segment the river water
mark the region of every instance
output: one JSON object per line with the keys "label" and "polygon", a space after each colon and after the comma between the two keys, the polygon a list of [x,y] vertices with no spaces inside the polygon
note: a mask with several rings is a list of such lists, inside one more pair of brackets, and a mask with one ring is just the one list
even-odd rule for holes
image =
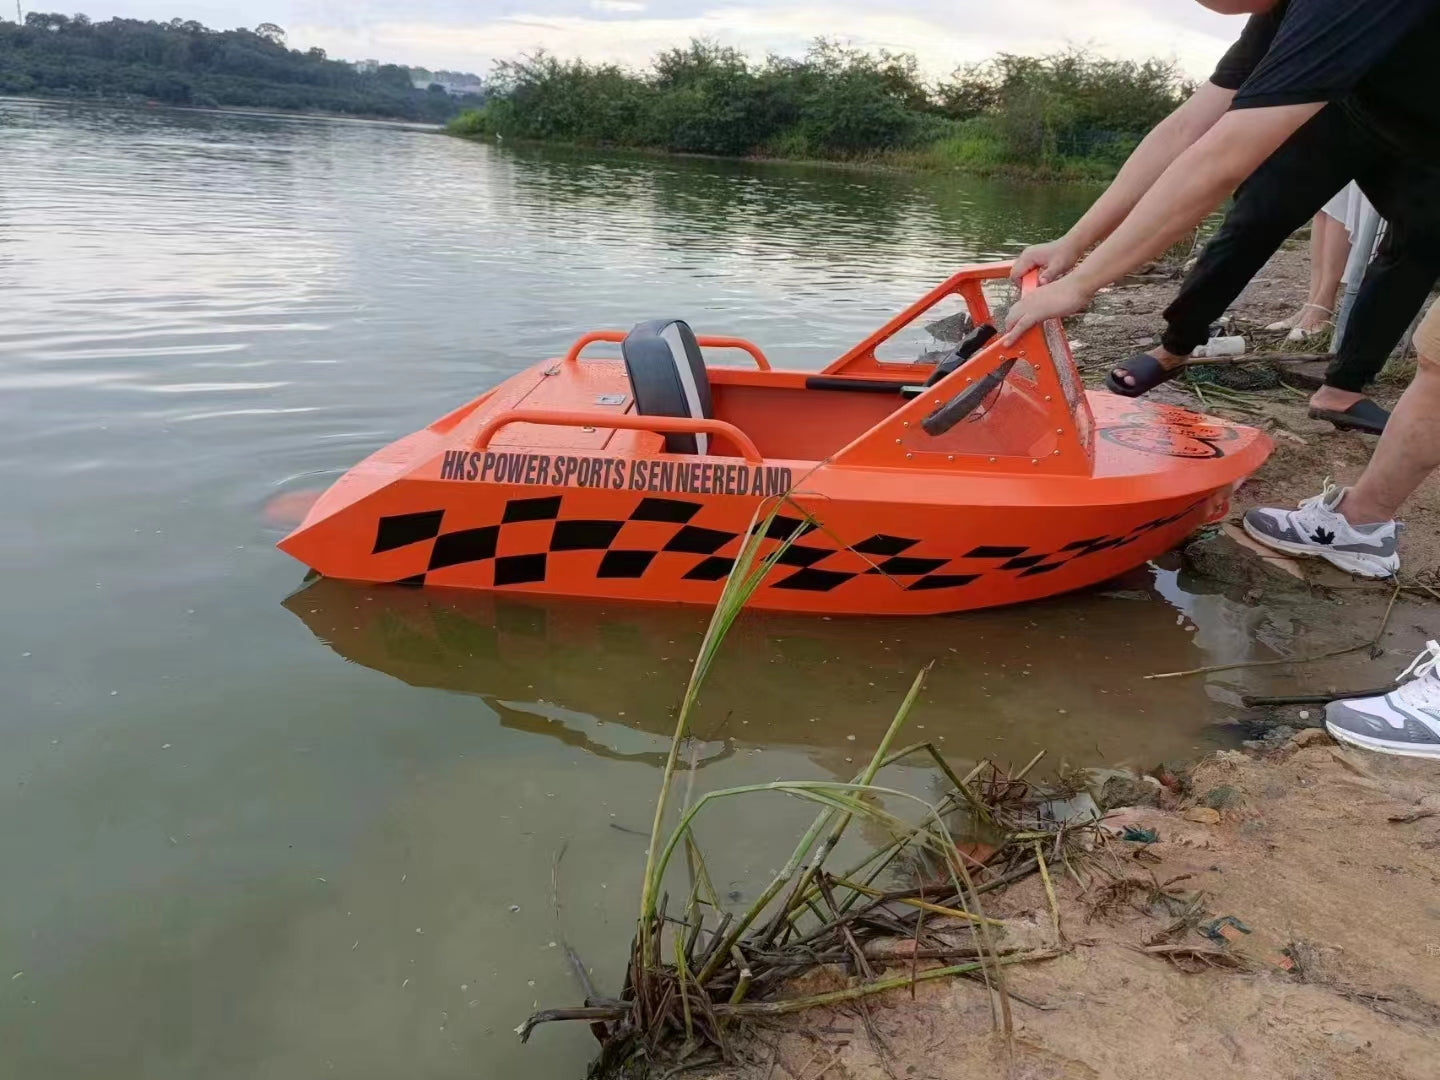
{"label": "river water", "polygon": [[[369,451],[420,426],[589,329],[675,313],[705,332],[744,334],[786,366],[817,368],[962,262],[1003,257],[1073,221],[1093,192],[962,179],[514,150],[386,125],[0,101],[0,450],[4,600],[0,612],[0,1076],[20,1078],[579,1077],[593,1047],[585,1029],[544,1029],[523,1049],[511,1030],[534,1007],[578,1000],[560,942],[571,942],[610,992],[624,960],[659,762],[705,615],[691,611],[627,610],[303,583],[303,570],[272,547],[281,530],[263,512],[278,497],[324,485]],[[917,669],[940,660],[912,722],[964,764],[984,756],[1149,763],[1213,744],[1224,706],[1203,683],[1135,677],[1244,656],[1255,615],[1182,590],[1159,568],[1098,592],[1007,611],[911,622],[747,617],[733,633],[700,713],[699,786],[849,774],[879,736]],[[741,901],[792,844],[806,810],[763,800],[733,804],[708,827],[715,875]]]}

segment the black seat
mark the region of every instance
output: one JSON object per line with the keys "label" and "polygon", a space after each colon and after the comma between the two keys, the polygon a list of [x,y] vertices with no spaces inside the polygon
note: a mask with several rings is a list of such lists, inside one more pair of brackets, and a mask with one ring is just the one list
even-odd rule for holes
{"label": "black seat", "polygon": [[[641,415],[705,419],[713,417],[712,399],[704,360],[694,333],[684,321],[671,319],[660,319],[638,324],[622,343],[622,353],[637,411]],[[666,450],[671,453],[708,454],[708,435],[701,433],[670,433],[665,436]]]}

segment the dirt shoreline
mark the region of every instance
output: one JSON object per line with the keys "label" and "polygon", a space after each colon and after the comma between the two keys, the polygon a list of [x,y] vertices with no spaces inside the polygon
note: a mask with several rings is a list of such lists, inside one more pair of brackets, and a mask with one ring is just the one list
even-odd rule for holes
{"label": "dirt shoreline", "polygon": [[[1118,811],[1109,822],[1157,833],[1156,843],[1116,842],[1106,854],[1125,889],[1061,878],[1055,881],[1063,954],[1052,960],[1009,967],[1015,1037],[1009,1042],[995,1033],[984,986],[964,980],[928,984],[873,1000],[866,1019],[852,1009],[815,1010],[783,1026],[756,1030],[737,1049],[745,1064],[721,1071],[689,1073],[710,1080],[842,1080],[1024,1078],[1030,1080],[1150,1080],[1159,1077],[1349,1080],[1434,1080],[1440,1063],[1440,815],[1435,764],[1341,751],[1315,730],[1260,761],[1229,751],[1200,763],[1190,776],[1189,793],[1170,807]],[[987,905],[987,914],[1005,920],[1002,946],[1055,946],[1051,907],[1037,875]],[[1166,886],[1172,894],[1203,892],[1200,928],[1212,927],[1218,942],[1189,927],[1170,935],[1175,910],[1154,900]],[[805,979],[807,993],[845,984],[843,973],[823,970]]]}
{"label": "dirt shoreline", "polygon": [[[1339,748],[1320,727],[1322,710],[1312,706],[1248,711],[1238,720],[1265,738],[1200,761],[1155,789],[1154,805],[1112,811],[1107,823],[1143,840],[1117,839],[1104,850],[1111,873],[1133,884],[1116,890],[1073,873],[1056,878],[1054,910],[1037,875],[996,895],[985,912],[1006,922],[1002,945],[1063,949],[1058,959],[1007,968],[1014,1018],[1013,1040],[995,1034],[990,994],[971,980],[942,980],[875,998],[866,1006],[818,1010],[750,1031],[735,1041],[737,1065],[682,1074],[713,1080],[966,1080],[999,1076],[1037,1080],[1152,1080],[1156,1077],[1437,1080],[1440,1063],[1440,763],[1391,758]],[[1234,529],[1202,537],[1185,553],[1189,568],[1245,601],[1287,610],[1309,629],[1296,644],[1297,655],[1316,655],[1381,631],[1379,647],[1352,663],[1294,665],[1294,685],[1301,694],[1341,684],[1383,686],[1440,627],[1440,608],[1421,587],[1402,594],[1386,583],[1358,583],[1324,565],[1268,558],[1240,546]],[[1326,477],[1350,483],[1363,467],[1376,440],[1309,419],[1305,392],[1275,384],[1226,403],[1176,382],[1155,397],[1267,428],[1277,444],[1272,460],[1236,495],[1235,515],[1256,504],[1291,505],[1318,492]],[[1178,281],[1158,272],[1109,290],[1069,328],[1087,381],[1098,382],[1115,362],[1152,345]],[[1264,347],[1284,336],[1257,329],[1292,312],[1303,301],[1308,267],[1303,247],[1280,252],[1234,307],[1228,327]],[[1405,580],[1435,585],[1440,556],[1440,486],[1433,479],[1411,504],[1402,548]],[[1202,897],[1203,915],[1178,928],[1166,892]],[[848,985],[844,971],[819,969],[791,991],[810,993]],[[1404,385],[1383,380],[1373,396],[1391,405]]]}

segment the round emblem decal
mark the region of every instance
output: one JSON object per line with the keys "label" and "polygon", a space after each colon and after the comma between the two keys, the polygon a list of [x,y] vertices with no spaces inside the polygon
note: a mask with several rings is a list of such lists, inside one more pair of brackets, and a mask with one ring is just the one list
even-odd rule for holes
{"label": "round emblem decal", "polygon": [[1232,427],[1213,422],[1182,409],[1160,407],[1149,411],[1130,414],[1120,418],[1120,423],[1102,428],[1099,435],[1110,442],[1140,452],[1185,459],[1216,459],[1226,456],[1222,444],[1238,439],[1238,432]]}

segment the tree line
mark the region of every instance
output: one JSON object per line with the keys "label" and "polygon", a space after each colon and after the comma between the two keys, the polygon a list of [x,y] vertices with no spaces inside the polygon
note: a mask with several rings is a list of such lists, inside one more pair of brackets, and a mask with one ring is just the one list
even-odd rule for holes
{"label": "tree line", "polygon": [[310,110],[444,123],[467,105],[479,105],[480,98],[454,99],[439,85],[417,90],[407,68],[389,63],[364,74],[347,63],[329,59],[323,49],[288,49],[283,29],[269,22],[249,29],[214,30],[194,21],[161,22],[119,18],[95,23],[83,14],[71,16],[31,12],[22,24],[0,22],[0,94],[141,99],[176,105],[204,107],[235,106],[288,110]]}
{"label": "tree line", "polygon": [[959,69],[941,82],[926,81],[914,55],[856,50],[820,38],[801,59],[773,55],[757,63],[736,50],[701,40],[663,52],[644,72],[541,54],[497,64],[485,106],[463,112],[451,125],[452,133],[729,156],[860,159],[879,156],[922,165],[1096,175],[1116,169],[1139,139],[1194,89],[1171,60],[1113,61],[1077,49],[1035,58],[1006,54]]}

